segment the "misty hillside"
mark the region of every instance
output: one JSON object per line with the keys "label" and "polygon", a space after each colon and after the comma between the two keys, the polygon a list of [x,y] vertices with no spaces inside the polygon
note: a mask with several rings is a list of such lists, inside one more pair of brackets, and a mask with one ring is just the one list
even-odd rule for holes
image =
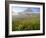
{"label": "misty hillside", "polygon": [[19,12],[17,16],[15,12],[12,12],[12,18],[14,19],[19,18],[23,18],[35,16],[40,16],[40,13],[38,13],[32,12],[31,8],[28,8],[22,12]]}
{"label": "misty hillside", "polygon": [[37,14],[33,13],[31,15],[23,14],[16,15],[12,15],[12,20],[14,20],[17,19],[15,20],[19,19],[30,18],[36,17],[40,17],[40,14],[36,13]]}

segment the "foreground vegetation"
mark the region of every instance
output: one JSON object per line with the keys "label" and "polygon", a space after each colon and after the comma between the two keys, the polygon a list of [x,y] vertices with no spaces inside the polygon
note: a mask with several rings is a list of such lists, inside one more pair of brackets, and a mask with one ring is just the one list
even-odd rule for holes
{"label": "foreground vegetation", "polygon": [[32,17],[30,16],[23,18],[17,18],[14,20],[12,20],[12,31],[19,31],[30,30],[40,30],[40,18],[38,14],[38,16],[36,15],[32,15]]}

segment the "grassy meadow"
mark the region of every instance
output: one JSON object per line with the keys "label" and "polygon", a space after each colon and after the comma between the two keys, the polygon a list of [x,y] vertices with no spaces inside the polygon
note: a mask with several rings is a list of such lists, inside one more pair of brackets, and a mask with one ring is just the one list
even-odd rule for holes
{"label": "grassy meadow", "polygon": [[[23,18],[18,18],[17,19],[15,15],[13,19],[12,17],[13,20],[12,21],[12,31],[20,31],[33,30],[40,30],[40,14],[32,14],[32,16],[28,16],[28,15]],[[20,16],[22,17],[22,15]]]}

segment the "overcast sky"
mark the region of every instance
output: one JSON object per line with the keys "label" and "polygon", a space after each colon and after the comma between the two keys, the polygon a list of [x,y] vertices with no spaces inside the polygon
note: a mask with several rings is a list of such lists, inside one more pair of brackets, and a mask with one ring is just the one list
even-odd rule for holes
{"label": "overcast sky", "polygon": [[[12,7],[12,11],[17,14],[17,13],[21,12],[25,12],[23,11],[28,10],[29,11],[30,10],[32,13],[40,13],[40,8],[36,7],[38,8],[35,7]],[[29,9],[27,8],[31,8]],[[31,11],[31,10],[32,10],[33,11]]]}

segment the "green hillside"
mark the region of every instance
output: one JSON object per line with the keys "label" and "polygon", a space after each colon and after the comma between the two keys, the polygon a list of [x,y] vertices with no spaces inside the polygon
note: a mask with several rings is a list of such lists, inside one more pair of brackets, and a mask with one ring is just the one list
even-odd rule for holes
{"label": "green hillside", "polygon": [[15,20],[12,20],[12,31],[18,31],[31,30],[40,30],[40,18],[39,14],[32,14],[32,16],[28,16],[24,18],[15,18]]}

